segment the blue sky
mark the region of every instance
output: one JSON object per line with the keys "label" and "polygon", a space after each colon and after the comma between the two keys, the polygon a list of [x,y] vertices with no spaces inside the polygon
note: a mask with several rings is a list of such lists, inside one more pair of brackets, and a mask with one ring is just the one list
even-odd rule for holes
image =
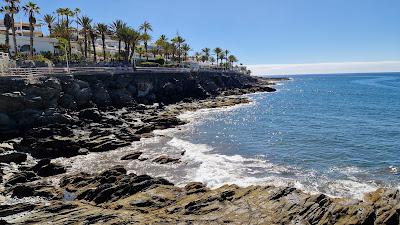
{"label": "blue sky", "polygon": [[157,37],[161,34],[166,34],[171,37],[178,32],[185,37],[191,46],[197,50],[206,47],[213,48],[217,46],[231,50],[245,64],[304,64],[330,62],[341,62],[400,61],[400,0],[394,0],[167,0],[140,1],[136,0],[36,0],[44,13],[54,12],[57,7],[81,8],[84,14],[90,16],[97,22],[110,22],[120,18],[135,27],[147,19],[154,27],[153,37]]}

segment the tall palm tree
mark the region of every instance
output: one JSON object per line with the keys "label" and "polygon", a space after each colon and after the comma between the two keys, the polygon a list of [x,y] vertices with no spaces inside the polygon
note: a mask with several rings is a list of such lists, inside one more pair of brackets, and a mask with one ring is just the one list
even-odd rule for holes
{"label": "tall palm tree", "polygon": [[100,23],[98,24],[97,24],[96,28],[101,37],[102,41],[103,52],[104,60],[105,62],[106,60],[106,48],[105,41],[106,35],[108,32],[108,26],[106,24]]}
{"label": "tall palm tree", "polygon": [[47,14],[43,16],[43,22],[45,22],[46,23],[49,30],[50,37],[52,34],[52,28],[55,21],[55,17],[54,16],[50,14]]}
{"label": "tall palm tree", "polygon": [[148,62],[148,42],[151,41],[151,36],[149,34],[145,33],[141,35],[141,40],[143,41],[145,50],[146,59]]}
{"label": "tall palm tree", "polygon": [[219,55],[222,51],[222,49],[218,47],[214,49],[214,53],[216,54],[217,65],[220,65],[218,64],[219,56]]}
{"label": "tall palm tree", "polygon": [[149,32],[147,31],[152,31],[152,29],[153,31],[152,26],[149,22],[145,21],[141,26],[140,24],[139,31],[142,31],[147,34]]}
{"label": "tall palm tree", "polygon": [[91,39],[93,50],[93,62],[97,63],[97,56],[95,44],[97,39],[97,34],[96,29],[95,29],[91,27],[89,29],[89,35]]}
{"label": "tall palm tree", "polygon": [[178,55],[178,59],[180,63],[181,61],[181,46],[185,41],[185,39],[178,34],[177,35],[177,36],[171,40],[172,42],[176,47],[176,48]]}
{"label": "tall palm tree", "polygon": [[91,27],[92,19],[86,16],[83,16],[78,19],[79,23],[82,27],[82,32],[84,36],[84,55],[87,60],[88,46],[88,38],[90,27]]}
{"label": "tall palm tree", "polygon": [[[140,32],[137,31],[131,28],[129,38],[130,38],[131,52],[131,61],[134,56],[136,47],[140,42],[141,41],[141,37]],[[133,65],[133,69],[136,70],[136,64],[134,61]]]}
{"label": "tall palm tree", "polygon": [[24,7],[23,5],[23,9],[27,15],[29,15],[30,33],[30,54],[32,58],[34,54],[34,26],[36,23],[36,21],[35,14],[39,14],[40,10],[40,9],[36,4],[32,2],[28,2]]}
{"label": "tall palm tree", "polygon": [[11,15],[10,17],[11,11],[10,6],[4,6],[0,8],[0,12],[3,13],[4,13],[4,20],[3,18],[5,29],[6,27],[5,40],[5,44],[7,48],[8,53],[10,53],[10,47],[9,32],[10,28],[11,30],[12,24],[12,20]]}
{"label": "tall palm tree", "polygon": [[238,61],[236,57],[237,56],[231,55],[228,57],[228,60],[231,64],[232,69],[233,67],[233,63],[237,62]]}
{"label": "tall palm tree", "polygon": [[213,66],[216,61],[216,59],[215,58],[211,56],[209,59],[209,60],[212,64]]}
{"label": "tall palm tree", "polygon": [[184,54],[184,60],[187,61],[188,57],[188,53],[191,49],[191,47],[187,44],[183,44],[182,46],[182,50]]}
{"label": "tall palm tree", "polygon": [[139,28],[140,31],[143,31],[142,40],[144,43],[146,55],[147,62],[148,60],[148,41],[152,40],[151,39],[151,36],[147,33],[150,31],[152,31],[152,26],[149,22],[145,21]]}
{"label": "tall palm tree", "polygon": [[[70,30],[70,17],[73,17],[75,15],[73,11],[69,8],[60,8],[56,10],[57,14],[61,15],[62,19],[62,23],[63,22],[65,21],[66,29],[69,30]],[[71,48],[72,50],[71,43],[71,35],[68,35],[67,39],[68,43],[68,54],[71,55]],[[64,21],[64,17],[65,15],[65,19]]]}
{"label": "tall palm tree", "polygon": [[201,58],[201,53],[197,52],[196,51],[194,57],[197,63],[198,62],[199,62]]}
{"label": "tall palm tree", "polygon": [[165,57],[165,48],[164,50],[167,40],[168,42],[168,40],[166,36],[167,35],[161,35],[157,41],[155,43],[156,47],[164,53],[164,59]]}
{"label": "tall palm tree", "polygon": [[81,10],[79,8],[75,8],[73,12],[75,17],[76,27],[76,41],[80,40],[79,39],[79,15],[81,12]]}
{"label": "tall palm tree", "polygon": [[225,66],[227,70],[228,62],[228,58],[230,51],[229,50],[225,50],[225,55],[226,65]]}
{"label": "tall palm tree", "polygon": [[117,20],[113,22],[110,27],[114,35],[118,40],[118,49],[119,57],[121,54],[121,43],[122,41],[121,36],[121,32],[126,26],[127,28],[127,24],[125,23],[121,20]]}
{"label": "tall palm tree", "polygon": [[18,51],[16,36],[15,18],[15,15],[19,13],[20,9],[19,5],[20,1],[21,0],[5,0],[6,4],[7,2],[10,10],[11,18],[11,25],[13,40],[15,56],[17,55]]}
{"label": "tall palm tree", "polygon": [[219,55],[219,56],[221,63],[220,62],[221,66],[223,63],[223,59],[225,59],[225,53],[223,52],[222,51]]}
{"label": "tall palm tree", "polygon": [[202,52],[204,53],[204,55],[207,62],[210,56],[210,50],[211,52],[210,48],[205,48],[203,50],[202,48]]}

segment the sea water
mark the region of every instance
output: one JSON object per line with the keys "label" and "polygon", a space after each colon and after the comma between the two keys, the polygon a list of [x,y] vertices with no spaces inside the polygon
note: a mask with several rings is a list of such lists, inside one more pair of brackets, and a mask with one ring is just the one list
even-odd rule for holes
{"label": "sea water", "polygon": [[[387,74],[362,74],[293,76],[292,80],[279,83],[276,93],[264,93],[249,95],[253,103],[222,109],[203,110],[181,114],[181,119],[191,122],[179,128],[157,131],[155,138],[147,139],[130,147],[106,153],[94,153],[69,159],[71,171],[97,171],[108,166],[123,164],[130,172],[164,177],[182,186],[191,181],[203,182],[212,188],[227,184],[236,184],[241,186],[258,185],[292,186],[311,193],[324,193],[332,196],[343,197],[362,198],[363,194],[381,187],[400,188],[400,74],[391,73]],[[144,151],[144,156],[150,159],[163,154],[182,158],[180,164],[162,165],[148,161],[141,162],[137,161],[125,162],[119,159],[123,155],[136,150]]]}

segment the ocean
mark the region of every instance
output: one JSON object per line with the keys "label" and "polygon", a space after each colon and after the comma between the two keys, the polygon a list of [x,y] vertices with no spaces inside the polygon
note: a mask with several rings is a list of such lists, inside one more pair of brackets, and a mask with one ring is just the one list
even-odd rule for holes
{"label": "ocean", "polygon": [[[72,172],[92,172],[116,165],[124,165],[130,172],[164,177],[182,186],[191,181],[205,182],[209,187],[216,187],[226,184],[236,184],[240,186],[257,185],[292,186],[311,193],[324,193],[330,196],[341,197],[362,198],[363,194],[381,187],[400,188],[400,73],[382,74],[311,75],[293,76],[291,80],[280,83],[276,86],[278,92],[253,94],[249,95],[253,103],[221,109],[208,109],[181,114],[181,119],[191,121],[182,127],[155,132],[157,137],[150,138],[126,148],[104,153],[93,153],[68,159],[62,159],[62,163],[67,164]],[[170,165],[161,165],[154,163],[133,161],[127,162],[119,160],[123,155],[138,150],[145,152],[144,156],[150,158],[163,154],[182,157],[182,163]]]}

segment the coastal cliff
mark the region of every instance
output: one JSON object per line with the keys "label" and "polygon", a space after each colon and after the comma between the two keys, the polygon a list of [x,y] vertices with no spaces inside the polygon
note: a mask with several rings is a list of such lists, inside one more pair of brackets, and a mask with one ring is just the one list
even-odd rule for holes
{"label": "coastal cliff", "polygon": [[[291,187],[254,186],[246,187],[227,185],[213,190],[200,183],[190,183],[183,187],[178,187],[166,179],[142,174],[129,173],[121,166],[90,173],[68,173],[68,169],[54,160],[114,150],[152,136],[152,131],[175,127],[185,124],[178,117],[182,112],[208,108],[226,107],[249,102],[245,97],[231,96],[257,92],[276,91],[271,86],[277,80],[252,77],[234,73],[167,73],[142,72],[133,74],[85,74],[70,76],[57,76],[39,77],[35,79],[3,77],[0,83],[0,129],[2,141],[0,145],[0,224],[69,224],[287,224],[399,224],[400,208],[400,191],[381,189],[365,195],[363,200],[332,198],[322,194],[308,194]],[[121,157],[120,161],[143,162],[171,165],[183,163],[179,157],[162,154],[153,158],[144,157],[144,152],[132,152]]]}

